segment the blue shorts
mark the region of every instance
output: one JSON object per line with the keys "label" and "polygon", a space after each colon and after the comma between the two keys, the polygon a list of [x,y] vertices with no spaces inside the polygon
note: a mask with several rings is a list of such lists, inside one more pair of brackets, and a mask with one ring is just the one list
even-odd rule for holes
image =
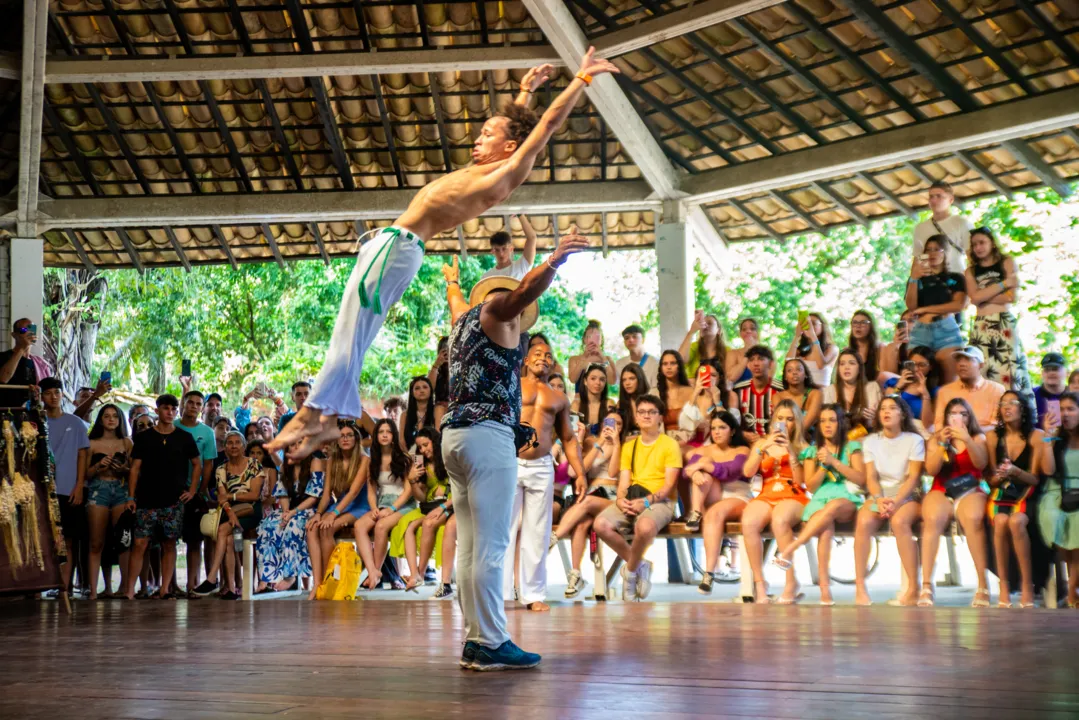
{"label": "blue shorts", "polygon": [[126,504],[128,496],[128,488],[127,483],[121,480],[99,478],[95,478],[88,484],[89,494],[88,504],[109,509]]}
{"label": "blue shorts", "polygon": [[953,315],[948,315],[933,322],[927,323],[919,321],[914,324],[910,332],[910,338],[909,347],[924,346],[929,348],[935,352],[948,348],[958,348],[964,345],[960,329]]}

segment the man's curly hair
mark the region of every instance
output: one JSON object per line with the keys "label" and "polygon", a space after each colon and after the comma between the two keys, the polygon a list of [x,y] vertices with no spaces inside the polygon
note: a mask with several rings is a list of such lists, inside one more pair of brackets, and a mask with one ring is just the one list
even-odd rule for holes
{"label": "man's curly hair", "polygon": [[510,140],[516,140],[518,149],[538,123],[539,118],[531,109],[511,103],[504,106],[496,117],[504,117],[508,120],[507,135]]}

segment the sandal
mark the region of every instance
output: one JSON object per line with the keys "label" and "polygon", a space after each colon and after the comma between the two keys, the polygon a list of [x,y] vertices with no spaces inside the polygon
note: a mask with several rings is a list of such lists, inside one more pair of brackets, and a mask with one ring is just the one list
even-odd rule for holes
{"label": "sandal", "polygon": [[805,597],[805,593],[801,592],[797,592],[793,597],[788,597],[785,595],[781,595],[776,601],[776,605],[796,605]]}
{"label": "sandal", "polygon": [[404,589],[406,593],[408,592],[412,592],[419,594],[418,588],[424,584],[422,576],[418,577],[410,578]]}
{"label": "sandal", "polygon": [[999,601],[996,606],[997,608],[1002,609],[1009,609],[1013,607],[1012,603],[1004,601]]}
{"label": "sandal", "polygon": [[[990,605],[990,594],[988,589],[977,589],[971,604],[971,607],[976,608],[988,608]],[[1006,605],[1010,608],[1010,602]]]}
{"label": "sandal", "polygon": [[932,587],[923,587],[920,592],[916,607],[921,607],[925,608],[934,606],[934,591]]}
{"label": "sandal", "polygon": [[783,557],[779,552],[773,557],[773,564],[777,567],[784,571],[788,570],[792,567],[793,561]]}

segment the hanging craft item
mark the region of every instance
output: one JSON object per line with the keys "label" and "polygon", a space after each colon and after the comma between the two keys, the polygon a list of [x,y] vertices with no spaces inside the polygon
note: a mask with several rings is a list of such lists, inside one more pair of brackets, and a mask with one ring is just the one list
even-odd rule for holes
{"label": "hanging craft item", "polygon": [[13,484],[6,478],[0,478],[0,535],[3,539],[4,546],[10,561],[12,568],[21,568],[24,564],[21,553],[18,527],[18,517]]}
{"label": "hanging craft item", "polygon": [[[18,471],[16,462],[17,444],[13,423],[5,419],[2,428],[2,432],[7,463],[8,476],[11,480],[15,504],[19,512],[19,527],[22,545],[21,552],[23,564],[34,563],[39,570],[44,568],[44,560],[40,540],[35,486],[28,476]],[[21,430],[21,439],[25,440],[27,436],[27,425],[33,429],[32,435],[36,442],[37,431],[29,422],[23,422]],[[22,454],[25,466],[27,456],[35,453],[24,443]]]}

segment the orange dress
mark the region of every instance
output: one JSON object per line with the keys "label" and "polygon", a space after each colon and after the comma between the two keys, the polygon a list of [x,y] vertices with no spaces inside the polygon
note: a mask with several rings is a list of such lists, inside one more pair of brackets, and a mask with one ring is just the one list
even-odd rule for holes
{"label": "orange dress", "polygon": [[760,471],[763,481],[761,493],[754,499],[766,502],[773,507],[783,500],[793,499],[804,505],[808,504],[809,498],[804,484],[796,485],[791,468],[789,455],[785,453],[778,459],[767,453],[761,458]]}

